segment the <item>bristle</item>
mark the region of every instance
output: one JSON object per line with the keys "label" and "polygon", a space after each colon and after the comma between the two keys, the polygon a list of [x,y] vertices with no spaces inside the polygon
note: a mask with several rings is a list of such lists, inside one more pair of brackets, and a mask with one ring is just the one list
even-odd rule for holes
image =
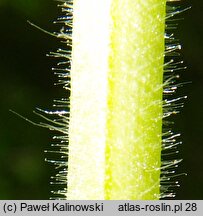
{"label": "bristle", "polygon": [[[173,129],[173,122],[170,120],[166,120],[169,116],[179,113],[184,104],[184,100],[188,97],[186,96],[175,98],[175,94],[178,88],[184,84],[182,83],[176,83],[180,76],[176,73],[187,68],[184,66],[182,66],[184,61],[180,60],[180,54],[181,46],[178,40],[174,36],[174,31],[177,27],[177,21],[173,17],[178,14],[188,9],[180,9],[180,7],[174,6],[174,2],[176,2],[179,0],[168,0],[167,3],[166,28],[165,37],[165,59],[164,74],[163,107],[163,127],[162,150],[162,158],[161,177],[161,181],[160,185],[161,187],[161,191],[160,198],[171,198],[175,197],[175,188],[181,186],[177,180],[176,182],[176,177],[187,174],[175,174],[178,166],[182,159],[177,159],[179,151],[177,150],[182,143],[180,140],[180,133],[176,134],[175,132],[171,131],[171,126]],[[166,158],[173,158],[169,160]]]}
{"label": "bristle", "polygon": [[[54,143],[51,145],[53,150],[49,150],[45,151],[55,159],[45,159],[54,165],[57,170],[57,174],[51,178],[50,184],[54,186],[54,190],[52,191],[53,197],[52,195],[51,199],[65,199],[65,195],[67,192],[67,184],[68,150],[68,144],[69,108],[69,99],[63,98],[54,100],[53,106],[58,110],[52,111],[44,111],[38,108],[38,115],[42,116],[48,123],[43,124],[47,126],[51,130],[58,132],[53,138]],[[55,85],[61,84],[66,90],[70,90],[70,74],[71,60],[72,38],[72,30],[73,8],[73,0],[59,0],[60,4],[58,5],[61,9],[63,14],[53,23],[62,24],[61,32],[55,33],[57,37],[61,39],[62,42],[65,42],[67,49],[59,49],[55,52],[50,52],[47,56],[59,58],[60,60],[56,67],[52,68],[54,74],[58,76],[58,83],[55,83]]]}
{"label": "bristle", "polygon": [[[174,99],[174,93],[176,92],[177,88],[183,85],[182,83],[177,84],[178,77],[177,72],[184,69],[183,62],[180,58],[180,54],[181,46],[177,39],[174,36],[174,31],[177,27],[177,20],[174,19],[174,16],[188,9],[182,9],[173,5],[180,0],[167,0],[166,30],[165,35],[165,53],[164,76],[164,83],[160,88],[164,87],[163,94],[163,102],[159,101],[155,103],[162,103],[163,109],[163,123],[162,156],[161,177],[160,187],[161,192],[158,198],[168,198],[175,197],[174,188],[179,187],[179,181],[173,180],[181,174],[175,174],[177,167],[182,160],[183,159],[177,159],[178,148],[182,143],[180,140],[180,134],[176,134],[171,130],[172,124],[171,120],[166,119],[171,116],[178,113],[183,106],[183,103],[187,96],[179,97]],[[66,199],[65,195],[67,191],[68,155],[69,121],[69,107],[70,103],[68,99],[56,99],[53,106],[58,110],[52,111],[44,111],[38,108],[36,113],[44,119],[48,123],[40,123],[41,126],[46,127],[58,133],[53,138],[54,143],[52,145],[53,150],[44,151],[50,155],[54,155],[54,159],[45,159],[50,163],[54,164],[58,172],[55,176],[51,178],[51,185],[56,185],[57,190],[52,191],[53,196],[52,199]],[[53,57],[60,58],[60,61],[57,66],[58,67],[51,68],[58,77],[58,84],[62,85],[66,90],[70,90],[71,84],[70,77],[72,42],[73,10],[73,0],[59,0],[63,15],[59,17],[55,23],[64,25],[59,33],[54,33],[61,41],[66,43],[68,49],[59,49],[55,52],[50,52],[48,56]]]}

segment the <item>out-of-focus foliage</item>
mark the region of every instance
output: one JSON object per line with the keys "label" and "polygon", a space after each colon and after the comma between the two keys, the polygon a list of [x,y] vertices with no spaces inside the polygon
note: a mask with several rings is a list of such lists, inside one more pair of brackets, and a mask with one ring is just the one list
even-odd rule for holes
{"label": "out-of-focus foliage", "polygon": [[58,31],[58,27],[53,25],[53,21],[58,15],[57,3],[51,0],[18,0],[12,1],[6,0],[4,1],[0,0],[0,23],[1,27],[0,42],[0,96],[1,94],[0,108],[0,199],[49,199],[51,187],[49,186],[51,172],[54,172],[53,167],[44,162],[45,155],[44,150],[48,148],[51,142],[52,134],[47,130],[34,126],[12,114],[9,110],[10,108],[34,121],[40,121],[31,113],[36,107],[47,108],[51,108],[52,100],[57,97],[61,97],[60,93],[60,89],[54,87],[53,84],[56,80],[50,68],[55,65],[56,61],[45,56],[49,51],[54,50],[60,46],[57,40],[38,30],[27,23],[28,20],[50,31]]}
{"label": "out-of-focus foliage", "polygon": [[[41,120],[31,113],[36,107],[52,109],[52,100],[64,96],[63,90],[59,87],[54,87],[53,84],[56,80],[50,68],[56,65],[56,59],[52,59],[45,56],[48,52],[59,48],[60,44],[57,39],[50,36],[34,28],[27,23],[28,20],[51,32],[59,30],[59,26],[52,23],[60,13],[60,9],[56,7],[57,3],[53,0],[0,0],[0,24],[1,28],[0,39],[0,148],[0,199],[48,199],[53,188],[49,183],[49,178],[54,172],[54,168],[50,165],[44,162],[45,155],[43,151],[50,148],[52,134],[50,131],[32,125],[9,112],[9,108],[34,121]],[[203,199],[203,192],[202,185],[203,179],[202,158],[203,146],[203,67],[202,63],[203,31],[202,25],[203,15],[203,1],[188,0],[182,2],[183,8],[192,4],[192,9],[179,16],[185,18],[185,20],[176,21],[180,24],[176,33],[183,46],[183,58],[188,69],[180,72],[180,82],[192,81],[192,84],[188,84],[178,91],[178,95],[189,95],[181,114],[174,117],[176,132],[182,132],[183,145],[179,148],[180,152],[176,157],[185,159],[176,172],[188,172],[188,177],[179,177],[181,186],[177,191],[177,199]]]}
{"label": "out-of-focus foliage", "polygon": [[33,15],[40,11],[40,7],[41,9],[43,5],[43,3],[45,7],[45,3],[49,4],[49,1],[43,0],[42,1],[38,0],[11,0],[13,1],[7,0],[0,0],[0,7],[4,6],[5,7],[9,7],[15,9],[13,10],[17,10],[26,15]]}

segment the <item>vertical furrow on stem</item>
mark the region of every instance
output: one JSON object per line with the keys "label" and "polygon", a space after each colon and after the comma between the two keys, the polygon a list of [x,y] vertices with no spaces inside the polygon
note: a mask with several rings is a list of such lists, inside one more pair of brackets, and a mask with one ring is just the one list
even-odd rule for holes
{"label": "vertical furrow on stem", "polygon": [[105,199],[158,199],[160,192],[160,178],[162,130],[162,108],[164,49],[164,41],[166,0],[113,0],[111,7],[112,25],[110,41],[109,67],[108,70],[108,106],[107,123],[106,154]]}

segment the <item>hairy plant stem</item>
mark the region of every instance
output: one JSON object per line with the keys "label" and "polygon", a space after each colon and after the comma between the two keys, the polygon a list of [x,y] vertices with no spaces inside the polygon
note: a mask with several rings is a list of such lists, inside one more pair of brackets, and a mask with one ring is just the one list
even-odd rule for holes
{"label": "hairy plant stem", "polygon": [[163,72],[164,58],[164,41],[166,6],[166,0],[104,0],[100,1],[90,0],[75,0],[73,4],[73,32],[71,78],[70,114],[69,137],[68,182],[68,191],[66,195],[66,199],[105,199],[109,200],[122,199],[128,200],[143,199],[160,199],[160,184],[162,121]]}

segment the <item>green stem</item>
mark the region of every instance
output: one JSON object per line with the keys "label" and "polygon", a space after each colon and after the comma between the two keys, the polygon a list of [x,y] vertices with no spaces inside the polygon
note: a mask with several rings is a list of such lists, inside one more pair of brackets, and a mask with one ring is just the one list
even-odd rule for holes
{"label": "green stem", "polygon": [[69,141],[68,188],[66,199],[158,199],[160,195],[161,140],[162,130],[162,110],[164,47],[164,43],[166,0],[104,0],[100,1],[90,0],[74,0],[73,47],[72,54],[70,112]]}

